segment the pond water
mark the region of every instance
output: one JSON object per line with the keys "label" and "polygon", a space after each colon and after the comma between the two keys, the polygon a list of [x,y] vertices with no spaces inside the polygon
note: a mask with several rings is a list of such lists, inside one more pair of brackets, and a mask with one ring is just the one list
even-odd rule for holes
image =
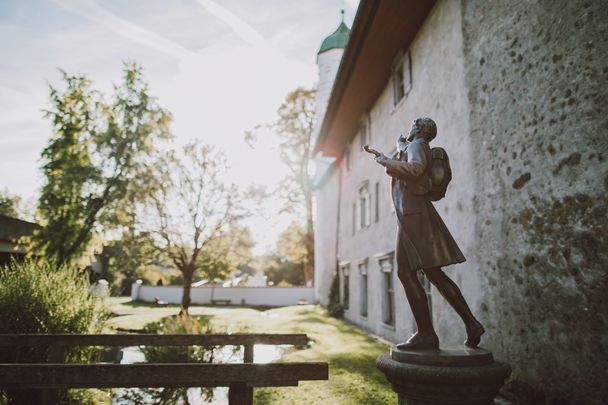
{"label": "pond water", "polygon": [[[200,405],[205,404],[224,405],[228,405],[228,387],[217,387],[213,389],[213,400],[207,400],[204,399],[200,388],[189,388],[187,392],[189,405]],[[292,347],[289,345],[265,345],[259,344],[254,346],[254,362],[263,364],[278,360],[286,349]],[[143,402],[134,402],[130,397],[137,396],[140,401],[144,398],[144,403],[154,403],[149,395],[147,396],[144,390],[133,388],[123,388],[114,390],[112,405],[130,405]],[[243,352],[234,346],[224,346],[216,350],[216,355],[217,363],[243,363]],[[120,364],[127,364],[142,363],[146,361],[145,356],[138,345],[122,348],[119,355],[120,360]],[[149,401],[145,401],[146,395]]]}

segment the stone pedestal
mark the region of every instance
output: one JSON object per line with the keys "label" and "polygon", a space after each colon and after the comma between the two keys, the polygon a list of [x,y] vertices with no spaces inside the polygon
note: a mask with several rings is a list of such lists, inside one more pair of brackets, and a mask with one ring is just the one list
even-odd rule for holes
{"label": "stone pedestal", "polygon": [[446,405],[450,404],[483,405],[493,405],[496,396],[505,379],[510,375],[511,369],[509,365],[494,360],[491,352],[480,348],[472,349],[464,347],[444,348],[437,350],[402,351],[393,347],[389,354],[381,355],[377,360],[376,365],[385,375],[398,395],[398,405]]}

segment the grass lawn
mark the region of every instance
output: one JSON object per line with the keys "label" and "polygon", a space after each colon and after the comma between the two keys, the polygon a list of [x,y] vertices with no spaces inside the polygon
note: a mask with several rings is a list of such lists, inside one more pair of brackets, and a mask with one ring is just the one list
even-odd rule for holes
{"label": "grass lawn", "polygon": [[[377,342],[346,322],[330,317],[325,309],[311,305],[276,308],[264,311],[249,308],[235,307],[191,307],[190,315],[210,315],[212,324],[224,328],[230,332],[271,333],[306,333],[313,343],[305,350],[294,350],[283,355],[281,361],[324,361],[329,363],[329,381],[301,381],[298,387],[256,388],[254,403],[259,404],[392,404],[396,403],[396,396],[383,375],[375,367],[375,358],[388,350],[387,346]],[[159,320],[166,316],[175,315],[179,310],[179,306],[158,307],[146,304],[131,303],[124,299],[113,299],[112,310],[116,316],[111,320],[110,326],[126,329],[139,329],[147,323]]]}

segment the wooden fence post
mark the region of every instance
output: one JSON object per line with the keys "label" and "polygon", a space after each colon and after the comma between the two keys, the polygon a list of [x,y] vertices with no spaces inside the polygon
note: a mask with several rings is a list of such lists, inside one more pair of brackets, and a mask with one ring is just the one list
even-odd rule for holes
{"label": "wooden fence post", "polygon": [[[56,389],[44,389],[40,391],[40,399],[41,405],[58,405],[60,401],[60,397],[62,390]],[[66,347],[62,346],[54,345],[50,346],[47,358],[47,363],[52,363],[59,364],[65,362],[65,357]]]}
{"label": "wooden fence post", "polygon": [[[253,387],[249,387],[244,383],[236,383],[230,385],[229,390],[229,405],[253,405]],[[243,344],[244,352],[244,363],[253,363],[254,359],[254,344]]]}

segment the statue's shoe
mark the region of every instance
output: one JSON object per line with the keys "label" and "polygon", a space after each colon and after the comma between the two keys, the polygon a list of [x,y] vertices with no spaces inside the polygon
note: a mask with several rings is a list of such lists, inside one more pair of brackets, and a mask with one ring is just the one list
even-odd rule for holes
{"label": "statue's shoe", "polygon": [[482,324],[476,320],[466,326],[467,338],[464,343],[467,347],[476,348],[480,342],[480,337],[486,332]]}
{"label": "statue's shoe", "polygon": [[409,338],[406,342],[398,344],[396,347],[399,350],[430,350],[439,348],[439,341],[437,335],[423,335],[417,332]]}

